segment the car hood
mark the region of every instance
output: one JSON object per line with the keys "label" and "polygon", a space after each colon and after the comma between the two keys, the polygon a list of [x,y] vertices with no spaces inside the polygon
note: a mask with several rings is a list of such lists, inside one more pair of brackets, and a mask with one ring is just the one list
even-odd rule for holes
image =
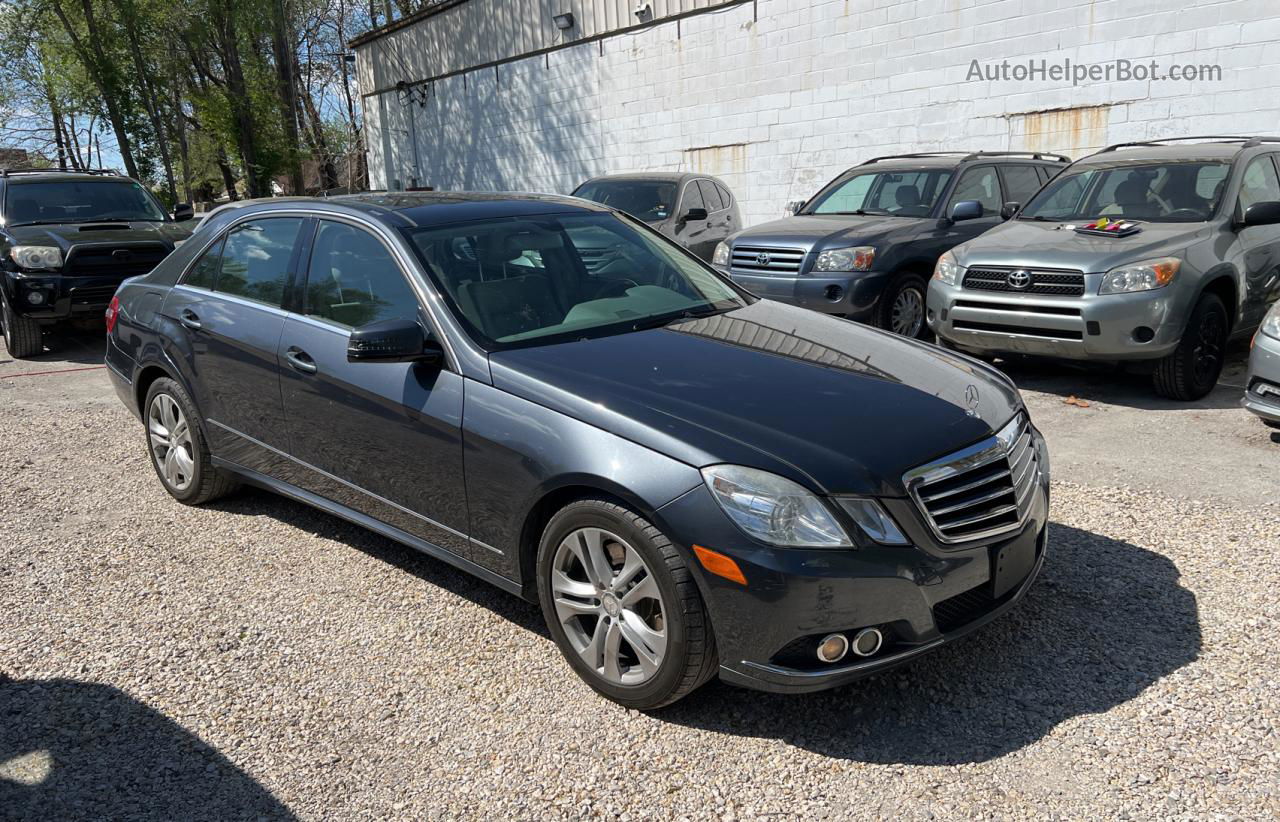
{"label": "car hood", "polygon": [[127,244],[145,242],[159,242],[172,249],[176,242],[191,236],[190,225],[164,222],[130,221],[105,221],[96,223],[76,223],[21,225],[9,227],[7,231],[16,245],[57,245],[65,254],[73,245],[90,244]]}
{"label": "car hood", "polygon": [[828,248],[870,243],[889,233],[918,227],[922,222],[920,218],[873,215],[862,216],[825,214],[821,215],[798,215],[758,225],[734,235],[731,239],[731,244],[788,245],[820,246]]}
{"label": "car hood", "polygon": [[1209,236],[1212,227],[1204,223],[1141,223],[1142,231],[1126,237],[1109,237],[1081,234],[1063,226],[1083,224],[1011,220],[952,251],[958,263],[966,267],[978,265],[1023,266],[1076,269],[1088,273],[1101,273],[1118,266],[1154,257],[1178,255],[1194,242]]}
{"label": "car hood", "polygon": [[491,371],[495,386],[696,466],[730,462],[770,470],[823,492],[902,496],[904,472],[991,435],[1015,414],[1022,405],[1013,384],[988,366],[930,345],[907,340],[856,324],[768,300],[724,314],[680,322],[664,328],[491,354]]}

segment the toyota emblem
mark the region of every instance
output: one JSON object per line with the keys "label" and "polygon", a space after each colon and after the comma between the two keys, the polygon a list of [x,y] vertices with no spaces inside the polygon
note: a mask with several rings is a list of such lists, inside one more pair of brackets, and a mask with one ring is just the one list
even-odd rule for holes
{"label": "toyota emblem", "polygon": [[1007,275],[1006,281],[1010,288],[1018,290],[1023,290],[1029,287],[1032,281],[1032,276],[1030,272],[1026,270],[1014,270]]}
{"label": "toyota emblem", "polygon": [[763,266],[767,266],[771,263],[771,258],[769,254],[764,252],[759,252],[756,257],[756,264]]}

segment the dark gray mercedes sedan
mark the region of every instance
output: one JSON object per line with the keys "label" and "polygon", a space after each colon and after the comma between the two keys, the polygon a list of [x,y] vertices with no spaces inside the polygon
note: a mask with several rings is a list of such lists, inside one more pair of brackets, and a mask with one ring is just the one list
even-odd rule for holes
{"label": "dark gray mercedes sedan", "polygon": [[[250,482],[362,525],[541,604],[550,632],[571,666],[595,690],[627,706],[649,710],[677,700],[711,678],[779,692],[832,687],[914,658],[996,618],[1025,593],[1045,559],[1049,472],[1044,443],[1010,381],[977,360],[802,309],[759,300],[635,219],[585,200],[519,195],[393,194],[259,203],[219,212],[153,272],[124,283],[107,310],[107,365],[120,398],[143,421],[146,446],[161,483],[181,503],[202,504]],[[587,265],[582,248],[609,257],[609,266]]]}

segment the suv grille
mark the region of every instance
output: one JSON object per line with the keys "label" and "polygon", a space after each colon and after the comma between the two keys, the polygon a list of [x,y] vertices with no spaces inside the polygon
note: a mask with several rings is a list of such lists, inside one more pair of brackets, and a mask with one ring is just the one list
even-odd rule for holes
{"label": "suv grille", "polygon": [[1020,413],[994,437],[937,461],[909,472],[904,479],[911,494],[937,537],[946,544],[992,536],[1016,529],[1025,519],[1040,472],[1028,420]]}
{"label": "suv grille", "polygon": [[149,273],[168,253],[168,248],[158,243],[112,246],[80,246],[71,248],[63,270],[64,274],[76,276],[113,276],[128,277]]}
{"label": "suv grille", "polygon": [[753,246],[735,246],[731,253],[731,268],[747,272],[762,274],[793,275],[798,274],[807,251],[799,248],[784,248]]}
{"label": "suv grille", "polygon": [[[1084,275],[1077,271],[1054,271],[1029,269],[976,267],[968,269],[963,280],[963,287],[967,289],[1017,293],[1078,297],[1084,295]],[[1009,284],[1009,275],[1016,271],[1024,271],[1030,278],[1028,285],[1022,288],[1017,288]]]}

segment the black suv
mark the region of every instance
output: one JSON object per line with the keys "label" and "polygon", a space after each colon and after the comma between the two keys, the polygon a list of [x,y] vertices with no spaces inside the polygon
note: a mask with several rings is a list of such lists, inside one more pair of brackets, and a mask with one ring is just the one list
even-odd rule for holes
{"label": "black suv", "polygon": [[1062,155],[1026,152],[928,152],[873,158],[839,175],[790,216],[735,234],[716,249],[712,264],[760,296],[869,323],[909,337],[923,337],[929,332],[925,322],[925,294],[934,265],[942,253],[998,225],[1071,161]]}
{"label": "black suv", "polygon": [[17,359],[37,355],[43,350],[42,327],[74,318],[100,318],[122,280],[129,277],[146,274],[190,234],[189,227],[176,224],[193,216],[190,204],[179,204],[170,216],[141,183],[106,170],[64,171],[41,169],[0,169],[0,320],[9,354]]}

